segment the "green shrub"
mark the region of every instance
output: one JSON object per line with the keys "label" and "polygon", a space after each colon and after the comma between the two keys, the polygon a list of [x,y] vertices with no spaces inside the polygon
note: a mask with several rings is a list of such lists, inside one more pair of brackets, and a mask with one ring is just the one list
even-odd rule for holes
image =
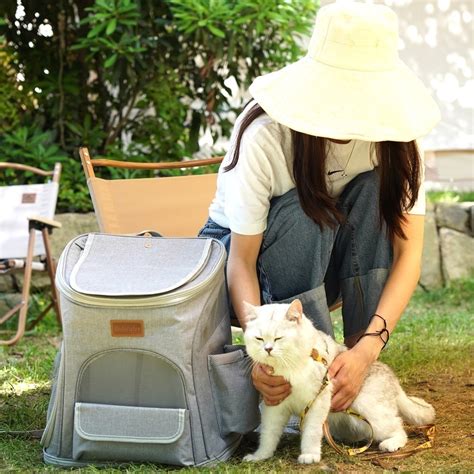
{"label": "green shrub", "polygon": [[[0,109],[0,121],[10,124],[7,137],[0,139],[0,160],[12,155],[11,137],[20,129],[27,129],[27,137],[39,138],[45,132],[42,152],[48,161],[61,150],[64,169],[59,205],[62,210],[87,210],[90,205],[77,155],[77,147],[87,145],[93,155],[140,161],[173,161],[189,158],[199,149],[199,139],[207,129],[214,138],[230,136],[233,116],[244,104],[232,102],[227,78],[233,76],[239,89],[246,89],[255,76],[279,68],[302,55],[297,36],[309,33],[318,6],[314,0],[289,1],[285,0],[83,0],[57,1],[3,0],[1,4],[0,51],[7,47],[14,52],[10,83],[1,87],[11,87],[4,97],[17,93],[16,73],[23,74],[22,96],[30,98],[32,111],[25,114],[16,100],[8,100]],[[17,142],[13,150],[17,160],[38,164],[39,160],[30,157],[39,150],[21,156]],[[51,25],[53,35],[44,34],[45,25]],[[18,15],[19,4],[24,6],[24,14]],[[119,176],[129,173],[120,171]]]}

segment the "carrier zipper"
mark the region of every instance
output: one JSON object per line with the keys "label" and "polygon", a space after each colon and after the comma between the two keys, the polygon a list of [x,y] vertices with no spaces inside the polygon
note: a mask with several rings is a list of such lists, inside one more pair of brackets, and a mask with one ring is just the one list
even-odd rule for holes
{"label": "carrier zipper", "polygon": [[[203,287],[208,284],[209,280],[208,278],[192,288],[185,290],[177,290],[169,294],[140,297],[117,297],[93,296],[80,293],[72,289],[63,277],[65,268],[66,256],[69,252],[71,246],[76,240],[68,244],[61,256],[58,265],[58,270],[56,273],[56,286],[63,294],[67,299],[85,306],[108,307],[143,307],[154,306],[156,307],[176,305],[185,301],[200,293]],[[221,256],[216,264],[215,268],[219,268],[224,264],[225,258],[225,252],[222,252]]]}

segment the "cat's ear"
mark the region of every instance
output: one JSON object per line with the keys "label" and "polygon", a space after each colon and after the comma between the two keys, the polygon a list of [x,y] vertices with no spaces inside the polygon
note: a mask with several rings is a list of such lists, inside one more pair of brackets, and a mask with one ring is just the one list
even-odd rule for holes
{"label": "cat's ear", "polygon": [[257,307],[251,304],[244,300],[243,303],[246,315],[246,320],[249,321],[257,318]]}
{"label": "cat's ear", "polygon": [[298,323],[300,323],[302,318],[303,310],[302,304],[300,300],[298,299],[294,299],[296,300],[293,300],[288,309],[286,314],[286,318],[290,321],[294,321]]}

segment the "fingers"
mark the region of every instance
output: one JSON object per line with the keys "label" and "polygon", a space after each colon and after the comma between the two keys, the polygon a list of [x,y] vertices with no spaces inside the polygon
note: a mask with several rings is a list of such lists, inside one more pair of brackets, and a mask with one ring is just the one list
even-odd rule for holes
{"label": "fingers", "polygon": [[328,375],[330,378],[334,378],[342,366],[343,364],[343,359],[339,356],[342,354],[339,354],[334,360],[330,366],[328,370]]}
{"label": "fingers", "polygon": [[333,386],[334,387],[331,402],[331,409],[334,411],[341,411],[347,409],[355,398],[357,394],[357,389],[351,382],[344,374],[339,373],[337,377],[332,380]]}
{"label": "fingers", "polygon": [[280,404],[286,397],[282,398],[276,398],[278,399],[273,398],[263,397],[263,402],[264,400],[265,405],[270,406],[276,406]]}
{"label": "fingers", "polygon": [[266,367],[268,366],[257,365],[255,372],[256,378],[266,385],[274,387],[285,385],[290,386],[290,385],[283,377],[271,375],[273,369]]}
{"label": "fingers", "polygon": [[277,376],[273,376],[268,374],[269,369],[257,364],[252,371],[252,378],[255,388],[262,394],[265,404],[271,406],[277,405],[287,397],[291,392],[291,386],[283,377]]}
{"label": "fingers", "polygon": [[350,407],[352,402],[355,397],[347,393],[343,390],[338,391],[333,397],[331,401],[331,411],[342,411]]}

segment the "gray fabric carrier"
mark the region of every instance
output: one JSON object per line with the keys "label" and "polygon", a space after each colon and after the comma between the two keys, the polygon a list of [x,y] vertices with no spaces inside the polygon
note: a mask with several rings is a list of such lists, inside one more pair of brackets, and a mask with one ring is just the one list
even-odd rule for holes
{"label": "gray fabric carrier", "polygon": [[258,396],[251,382],[249,361],[242,346],[232,346],[224,275],[225,249],[222,243],[214,239],[198,238],[166,238],[142,236],[120,236],[92,233],[76,237],[66,247],[59,260],[56,278],[63,318],[63,342],[56,358],[52,391],[43,438],[44,460],[50,465],[71,466],[136,461],[185,466],[204,465],[229,458],[238,446],[243,434],[253,430],[259,423]]}

